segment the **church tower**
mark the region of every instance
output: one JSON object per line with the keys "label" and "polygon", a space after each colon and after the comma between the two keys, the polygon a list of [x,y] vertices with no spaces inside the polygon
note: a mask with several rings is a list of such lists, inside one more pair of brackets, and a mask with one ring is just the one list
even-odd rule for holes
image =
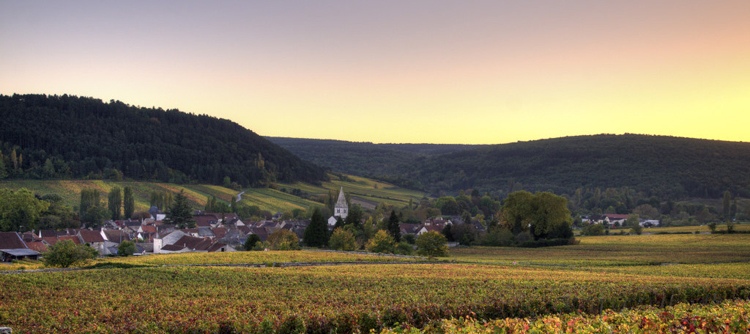
{"label": "church tower", "polygon": [[347,218],[348,212],[348,205],[343,191],[343,187],[341,187],[340,193],[337,201],[334,208],[334,217],[340,217],[343,219]]}

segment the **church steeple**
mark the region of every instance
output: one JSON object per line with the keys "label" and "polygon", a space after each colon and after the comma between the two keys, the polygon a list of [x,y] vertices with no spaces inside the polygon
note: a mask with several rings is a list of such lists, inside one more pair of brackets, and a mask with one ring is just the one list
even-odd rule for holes
{"label": "church steeple", "polygon": [[334,216],[336,217],[340,217],[343,219],[347,218],[348,212],[348,206],[343,189],[343,187],[341,187],[340,193],[337,201],[334,208]]}

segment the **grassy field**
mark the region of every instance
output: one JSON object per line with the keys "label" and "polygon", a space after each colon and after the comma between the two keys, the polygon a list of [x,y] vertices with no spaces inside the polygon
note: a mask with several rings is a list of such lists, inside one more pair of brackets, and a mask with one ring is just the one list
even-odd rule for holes
{"label": "grassy field", "polygon": [[[347,192],[351,192],[353,196],[362,198],[369,201],[382,202],[394,205],[402,206],[408,203],[410,199],[417,201],[423,197],[424,193],[397,188],[388,184],[357,177],[350,177],[350,181],[343,181],[338,179],[323,183],[321,187],[303,183],[289,184],[277,184],[277,189],[267,188],[247,188],[242,196],[241,204],[256,205],[262,210],[273,212],[287,212],[297,209],[307,210],[324,204],[308,199],[290,194],[295,188],[314,196],[328,194],[331,189],[337,196],[339,190],[342,185]],[[94,180],[13,180],[0,182],[0,188],[18,189],[26,188],[40,195],[57,194],[61,196],[65,204],[73,208],[78,207],[80,200],[80,191],[84,188],[93,188],[99,190],[102,195],[102,201],[106,202],[106,197],[113,187],[118,186],[122,188],[128,186],[133,189],[135,198],[136,211],[146,211],[150,208],[149,203],[150,194],[154,191],[166,191],[177,193],[184,190],[192,207],[196,209],[203,209],[209,196],[214,196],[218,199],[229,203],[232,197],[237,195],[240,191],[214,185],[193,184],[181,185],[161,183],[127,181],[117,182]]]}

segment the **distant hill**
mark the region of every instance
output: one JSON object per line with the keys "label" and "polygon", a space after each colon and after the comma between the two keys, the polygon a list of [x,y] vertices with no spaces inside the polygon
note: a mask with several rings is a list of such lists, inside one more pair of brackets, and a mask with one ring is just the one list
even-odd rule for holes
{"label": "distant hill", "polygon": [[65,95],[61,96],[33,95],[0,96],[0,178],[22,179],[89,178],[118,179],[124,177],[140,180],[183,183],[194,182],[222,184],[226,178],[242,187],[262,185],[276,181],[293,182],[300,181],[318,183],[327,179],[325,169],[302,160],[288,151],[231,121],[204,115],[195,115],[175,110],[135,107],[119,101],[104,102],[98,99]]}
{"label": "distant hill", "polygon": [[[409,151],[410,145],[396,145],[397,149],[392,146],[363,143],[271,139],[306,159],[353,174],[371,176],[403,186],[426,191],[434,196],[444,193],[455,194],[460,190],[475,189],[500,195],[519,189],[534,191],[552,191],[559,194],[572,194],[578,188],[610,188],[629,187],[650,196],[675,199],[688,197],[717,198],[726,190],[742,197],[750,197],[750,143],[627,134],[623,135],[601,135],[569,137],[478,147],[446,147],[450,152],[439,154]],[[298,151],[303,150],[323,161],[311,159]],[[434,145],[435,152],[441,152],[441,145]]]}
{"label": "distant hill", "polygon": [[335,172],[369,177],[391,175],[397,171],[397,166],[410,164],[419,159],[434,155],[451,153],[483,147],[482,145],[434,144],[375,144],[368,142],[352,142],[346,141],[276,137],[265,137],[269,140],[290,151],[305,160],[330,169]]}
{"label": "distant hill", "polygon": [[450,191],[473,188],[483,191],[509,191],[519,189],[538,191],[550,190],[559,194],[572,194],[576,188],[596,187],[607,188],[630,187],[647,195],[668,198],[700,197],[709,198],[718,198],[727,190],[742,197],[750,197],[750,143],[733,142],[659,136],[627,135],[603,135],[568,137],[490,146],[485,148],[430,157],[402,169],[395,176],[421,183],[429,192]]}

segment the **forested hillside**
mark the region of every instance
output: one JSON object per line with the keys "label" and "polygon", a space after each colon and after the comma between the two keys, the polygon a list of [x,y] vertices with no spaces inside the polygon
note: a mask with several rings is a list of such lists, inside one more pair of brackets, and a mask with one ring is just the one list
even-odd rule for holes
{"label": "forested hillside", "polygon": [[284,138],[268,138],[304,158],[337,171],[373,177],[407,187],[426,191],[432,195],[457,194],[460,190],[475,189],[500,196],[516,190],[549,191],[559,194],[572,194],[579,188],[617,188],[628,187],[647,196],[656,196],[665,200],[689,197],[718,198],[727,190],[741,197],[750,197],[750,143],[744,143],[658,136],[628,135],[603,135],[568,137],[488,146],[398,144],[380,144]]}
{"label": "forested hillside", "polygon": [[40,179],[63,178],[93,178],[120,179],[124,176],[132,179],[182,183],[190,181],[217,184],[233,184],[238,187],[262,185],[275,181],[293,182],[298,181],[317,183],[327,178],[324,169],[301,159],[286,150],[231,121],[204,115],[194,115],[175,110],[166,110],[131,106],[119,101],[103,102],[99,99],[72,96],[20,95],[0,96],[0,178],[21,178]]}
{"label": "forested hillside", "polygon": [[392,177],[418,183],[424,189],[432,193],[449,192],[472,188],[484,191],[507,193],[514,190],[551,191],[560,194],[573,194],[577,188],[610,188],[629,187],[648,196],[657,196],[663,199],[675,199],[689,197],[719,198],[727,190],[741,197],[750,197],[750,143],[744,143],[659,136],[627,135],[602,135],[569,137],[499,145],[468,151],[430,157],[403,168]]}
{"label": "forested hillside", "polygon": [[299,156],[303,159],[328,168],[335,172],[370,177],[376,176],[391,175],[397,171],[397,166],[408,164],[427,156],[450,153],[482,147],[482,145],[436,144],[376,144],[368,142],[350,142],[346,141],[274,137],[265,137],[271,141]]}

